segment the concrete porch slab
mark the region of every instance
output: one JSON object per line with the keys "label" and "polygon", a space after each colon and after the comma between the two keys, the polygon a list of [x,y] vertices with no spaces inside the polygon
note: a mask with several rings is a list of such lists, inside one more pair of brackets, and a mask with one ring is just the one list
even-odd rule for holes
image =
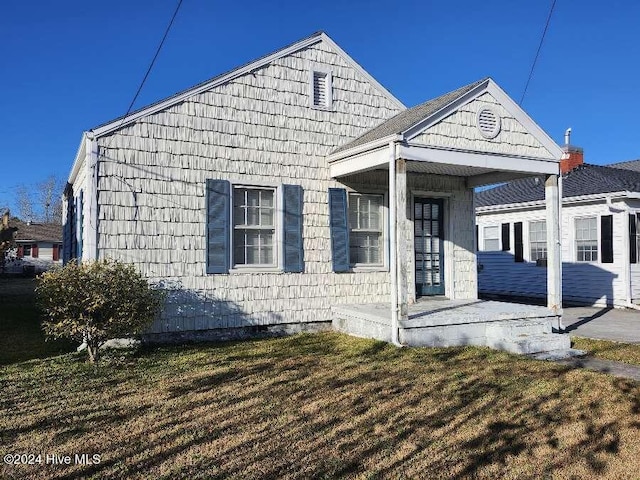
{"label": "concrete porch slab", "polygon": [[[552,333],[552,327],[557,319],[555,314],[546,307],[534,306],[505,302],[482,300],[453,300],[433,298],[423,299],[409,307],[409,319],[400,322],[398,332],[399,340],[403,345],[419,347],[444,347],[469,345],[486,346],[522,354],[555,351],[564,351],[570,348],[569,336]],[[333,326],[335,330],[360,337],[391,341],[391,313],[389,304],[351,304],[333,306]]]}
{"label": "concrete porch slab", "polygon": [[[484,300],[452,300],[436,297],[430,297],[419,301],[409,306],[409,319],[400,323],[399,327],[404,329],[491,322],[507,320],[542,318],[555,318],[554,314],[546,307],[513,303]],[[373,304],[351,304],[333,306],[333,314],[346,315],[384,325],[391,326],[391,313],[389,304],[377,303]]]}

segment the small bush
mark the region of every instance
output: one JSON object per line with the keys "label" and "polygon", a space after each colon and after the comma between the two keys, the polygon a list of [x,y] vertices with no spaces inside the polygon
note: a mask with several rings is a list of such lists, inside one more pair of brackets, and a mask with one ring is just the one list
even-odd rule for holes
{"label": "small bush", "polygon": [[162,304],[162,297],[160,291],[153,289],[142,275],[131,265],[115,261],[108,260],[77,264],[72,262],[61,268],[52,270],[39,276],[36,291],[39,304],[43,309],[47,318],[43,322],[43,330],[48,337],[57,338],[67,338],[86,343],[90,361],[95,362],[99,357],[99,348],[110,338],[126,337],[138,334],[151,324],[159,312]]}

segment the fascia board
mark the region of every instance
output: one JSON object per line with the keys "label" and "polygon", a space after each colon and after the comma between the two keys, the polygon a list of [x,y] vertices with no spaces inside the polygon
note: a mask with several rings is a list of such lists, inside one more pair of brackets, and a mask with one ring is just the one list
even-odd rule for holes
{"label": "fascia board", "polygon": [[80,169],[80,167],[85,158],[86,154],[86,146],[87,132],[83,132],[80,144],[77,151],[71,170],[69,174],[67,182],[70,184],[74,183]]}
{"label": "fascia board", "polygon": [[400,109],[405,110],[407,107],[389,91],[372,76],[360,65],[340,47],[325,33],[323,33],[319,36],[333,49],[353,68],[357,71],[384,94],[390,101]]}
{"label": "fascia board", "polygon": [[463,106],[472,101],[481,95],[486,91],[488,83],[491,79],[487,79],[476,87],[455,99],[451,102],[403,132],[404,138],[409,141],[433,125],[439,122]]}
{"label": "fascia board", "polygon": [[160,102],[149,107],[133,113],[124,118],[119,119],[97,128],[92,131],[96,137],[103,136],[128,124],[142,117],[158,112],[181,102],[188,98],[220,85],[252,71],[265,66],[278,59],[317,43],[321,42],[324,38],[322,35],[312,36],[274,53],[266,57],[261,58],[215,79]]}
{"label": "fascia board", "polygon": [[529,115],[508,95],[493,80],[489,79],[487,90],[515,119],[543,145],[558,162],[564,153],[563,151],[541,127],[529,117]]}

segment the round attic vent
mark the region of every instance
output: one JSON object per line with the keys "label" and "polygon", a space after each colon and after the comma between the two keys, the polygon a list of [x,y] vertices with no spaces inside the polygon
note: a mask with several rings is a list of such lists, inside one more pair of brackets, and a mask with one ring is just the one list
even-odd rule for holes
{"label": "round attic vent", "polygon": [[483,137],[490,139],[495,138],[500,131],[501,125],[501,118],[493,109],[486,107],[478,111],[477,118],[477,127]]}

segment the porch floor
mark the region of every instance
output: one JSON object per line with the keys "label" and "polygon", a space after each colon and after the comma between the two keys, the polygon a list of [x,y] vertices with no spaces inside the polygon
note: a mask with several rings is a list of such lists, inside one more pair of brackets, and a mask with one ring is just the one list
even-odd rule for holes
{"label": "porch floor", "polygon": [[[556,315],[546,307],[485,300],[452,300],[441,297],[423,298],[408,307],[408,319],[399,323],[399,338],[401,343],[408,346],[430,346],[441,347],[467,345],[487,346],[517,353],[532,353],[565,350],[570,348],[569,336],[552,333],[557,320]],[[353,304],[337,305],[333,307],[333,325],[336,330],[357,336],[387,341],[391,341],[391,312],[389,304],[376,303],[374,304]]]}

